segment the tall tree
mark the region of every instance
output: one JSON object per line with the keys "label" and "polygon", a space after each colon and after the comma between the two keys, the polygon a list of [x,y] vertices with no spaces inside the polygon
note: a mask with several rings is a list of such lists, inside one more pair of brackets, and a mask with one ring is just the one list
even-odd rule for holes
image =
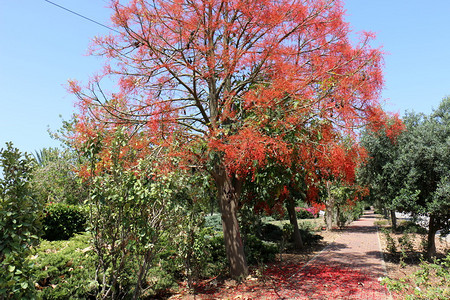
{"label": "tall tree", "polygon": [[394,205],[401,211],[419,215],[429,216],[427,252],[429,257],[436,255],[435,238],[436,232],[441,229],[447,232],[450,230],[450,145],[450,98],[445,98],[437,109],[429,116],[411,113],[404,118],[407,130],[399,141],[400,147],[399,156],[394,165],[397,175],[397,180],[401,180],[402,186],[394,200]]}
{"label": "tall tree", "polygon": [[[247,268],[236,213],[243,182],[247,176],[266,164],[268,156],[288,166],[293,146],[283,135],[308,129],[312,120],[317,119],[331,127],[350,130],[381,113],[377,101],[382,83],[381,66],[381,52],[368,46],[372,34],[364,33],[356,47],[348,39],[349,27],[343,19],[344,11],[340,0],[296,0],[292,1],[254,0],[209,0],[155,1],[133,0],[124,5],[117,0],[110,2],[113,9],[112,21],[121,34],[94,38],[93,54],[105,56],[108,60],[104,71],[83,88],[74,81],[70,83],[71,91],[80,98],[77,130],[82,133],[102,126],[127,125],[147,134],[151,151],[164,146],[168,156],[181,158],[177,166],[196,166],[207,170],[215,180],[222,217],[226,250],[232,277],[246,276]],[[100,81],[107,76],[117,77],[118,91],[111,93],[102,91]],[[275,121],[268,118],[268,111],[285,103],[288,98],[289,102],[284,118]],[[267,124],[279,130],[264,131]]]}
{"label": "tall tree", "polygon": [[379,128],[375,131],[371,128],[367,128],[364,132],[361,139],[361,144],[367,151],[368,159],[362,168],[359,169],[359,181],[364,185],[369,185],[370,197],[382,205],[390,211],[392,227],[396,229],[395,205],[393,205],[393,201],[401,187],[402,183],[395,179],[402,175],[397,173],[399,170],[394,169],[394,162],[398,159],[400,148],[398,141],[399,135],[405,130],[405,126],[397,115],[393,115],[388,118],[383,128]]}
{"label": "tall tree", "polygon": [[449,195],[450,153],[449,141],[450,133],[450,98],[446,98],[432,114],[428,116],[421,114],[409,113],[403,118],[404,124],[398,119],[392,119],[384,129],[375,134],[369,134],[364,137],[363,142],[368,151],[370,158],[367,165],[363,169],[362,175],[368,180],[374,196],[380,198],[385,205],[394,210],[429,217],[427,256],[435,256],[435,236],[437,231],[441,229],[447,232],[450,228],[450,199]]}

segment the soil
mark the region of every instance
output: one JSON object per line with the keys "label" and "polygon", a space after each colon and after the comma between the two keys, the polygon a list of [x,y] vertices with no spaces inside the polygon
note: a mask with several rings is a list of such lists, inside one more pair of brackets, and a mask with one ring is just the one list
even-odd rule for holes
{"label": "soil", "polygon": [[[420,264],[422,260],[425,260],[424,249],[424,242],[427,236],[426,234],[412,233],[407,233],[412,243],[413,247],[412,251],[406,251],[404,260],[401,253],[402,248],[397,241],[403,237],[404,233],[389,233],[397,245],[397,253],[392,253],[387,250],[387,238],[384,233],[380,232],[380,240],[383,251],[384,260],[386,265],[387,275],[390,279],[399,280],[406,280],[406,284],[409,286],[407,290],[400,293],[392,292],[393,299],[406,299],[406,295],[414,293],[414,289],[417,288],[415,282],[407,277],[420,269]],[[440,238],[438,234],[436,237],[436,246],[437,258],[444,258],[450,251],[450,244],[448,240]],[[428,283],[438,282],[437,281],[432,274],[428,280]],[[387,228],[388,225],[381,226]]]}

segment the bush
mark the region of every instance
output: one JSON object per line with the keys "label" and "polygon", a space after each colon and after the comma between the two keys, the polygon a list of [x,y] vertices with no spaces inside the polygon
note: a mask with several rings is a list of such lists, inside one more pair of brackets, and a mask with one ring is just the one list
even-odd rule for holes
{"label": "bush", "polygon": [[228,263],[225,248],[223,235],[219,234],[221,235],[216,235],[211,237],[208,241],[208,245],[209,253],[210,253],[208,262],[210,267],[210,268],[214,268],[217,272],[223,271],[226,267]]}
{"label": "bush", "polygon": [[391,279],[387,277],[383,278],[382,284],[386,285],[389,291],[394,291],[401,295],[406,299],[449,299],[450,293],[448,287],[448,283],[450,279],[450,255],[447,255],[445,259],[435,261],[431,263],[427,262],[421,262],[420,267],[416,272],[398,280]]}
{"label": "bush", "polygon": [[33,277],[39,298],[44,299],[85,299],[89,297],[95,297],[98,287],[98,282],[94,280],[95,270],[96,256],[89,243],[91,237],[85,233],[80,235],[76,235],[72,238],[66,241],[42,241],[41,245],[35,250],[35,254],[30,257],[35,263],[33,267]]}
{"label": "bush", "polygon": [[386,250],[391,254],[396,254],[397,252],[397,248],[395,240],[392,237],[387,229],[383,228],[382,231],[384,233],[386,240],[387,245],[386,246]]}
{"label": "bush", "polygon": [[30,247],[38,244],[41,227],[40,221],[42,210],[42,205],[34,196],[30,184],[32,178],[31,174],[34,164],[32,159],[27,154],[23,155],[11,143],[7,143],[7,149],[0,149],[0,168],[3,172],[0,176],[0,299],[27,299],[34,298],[34,288],[30,279],[30,274],[32,265],[27,258],[30,252]]}
{"label": "bush", "polygon": [[280,227],[270,223],[266,223],[261,226],[261,238],[264,240],[269,241],[276,242],[281,240],[283,234],[283,230]]}
{"label": "bush", "polygon": [[222,222],[221,215],[216,213],[216,214],[209,215],[205,216],[205,227],[210,228],[211,228],[215,231],[220,232],[222,232]]}
{"label": "bush", "polygon": [[270,262],[275,260],[275,257],[278,252],[278,248],[276,244],[264,241],[260,239],[253,235],[248,235],[245,239],[244,249],[246,256],[248,265],[255,265],[259,263],[265,263]]}
{"label": "bush", "polygon": [[310,219],[314,218],[312,211],[306,208],[297,207],[295,208],[296,212],[297,219]]}
{"label": "bush", "polygon": [[427,229],[422,227],[414,222],[412,221],[406,221],[402,222],[397,226],[396,231],[400,233],[414,233],[425,234],[427,233]]}
{"label": "bush", "polygon": [[148,286],[143,292],[140,299],[160,299],[156,296],[161,296],[178,287],[177,283],[174,276],[175,274],[168,272],[164,269],[159,267],[153,267],[148,270],[147,275],[147,282]]}
{"label": "bush", "polygon": [[309,246],[317,244],[319,241],[320,240],[324,238],[320,235],[314,234],[309,230],[301,228],[300,229],[300,234],[302,238],[302,240],[304,244]]}
{"label": "bush", "polygon": [[[245,237],[244,246],[244,250],[246,255],[247,263],[250,265],[254,265],[262,262],[263,263],[269,262],[274,260],[276,255],[278,251],[276,244],[264,241],[260,239],[253,235],[249,235]],[[209,241],[210,261],[208,262],[215,264],[217,270],[222,269],[227,265],[226,251],[225,249],[223,235],[219,235],[211,238]]]}
{"label": "bush", "polygon": [[45,216],[43,220],[44,232],[43,238],[50,241],[59,240],[65,240],[71,237],[76,233],[79,233],[85,231],[87,218],[87,214],[84,209],[84,208],[78,205],[69,205],[61,203],[51,203],[46,205],[45,210]]}

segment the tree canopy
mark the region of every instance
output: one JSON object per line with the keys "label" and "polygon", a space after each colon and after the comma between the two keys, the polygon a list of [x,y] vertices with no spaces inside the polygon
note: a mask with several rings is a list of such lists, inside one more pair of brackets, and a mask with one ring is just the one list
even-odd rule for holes
{"label": "tree canopy", "polygon": [[435,251],[434,240],[436,231],[441,229],[449,231],[450,209],[449,183],[450,165],[450,98],[445,98],[437,109],[429,115],[410,113],[406,114],[403,120],[406,128],[394,141],[388,137],[389,130],[377,135],[367,135],[363,140],[363,144],[367,149],[371,158],[365,168],[364,174],[370,184],[375,197],[381,198],[385,204],[392,209],[400,211],[429,217],[428,255],[433,255]]}
{"label": "tree canopy", "polygon": [[[381,123],[384,114],[378,103],[382,79],[382,52],[369,46],[373,33],[363,33],[359,43],[353,45],[349,38],[349,24],[343,20],[344,10],[340,0],[298,0],[294,1],[238,0],[222,1],[216,0],[162,1],[131,0],[124,4],[117,0],[110,3],[113,10],[112,21],[119,34],[94,38],[92,53],[107,58],[106,67],[85,86],[74,81],[70,81],[70,89],[79,99],[79,110],[73,141],[78,145],[109,142],[101,131],[114,131],[117,125],[128,127],[129,148],[150,155],[159,155],[158,168],[195,167],[209,172],[215,180],[222,217],[226,248],[232,275],[236,277],[247,274],[247,269],[236,214],[243,182],[248,175],[253,175],[270,160],[289,167],[293,160],[311,161],[311,149],[315,149],[320,162],[344,168],[345,159],[329,163],[339,149],[339,139],[343,136],[355,137],[355,129],[369,122]],[[106,77],[116,80],[117,90],[107,91],[101,86]],[[277,117],[272,113],[276,108],[281,115]],[[328,155],[330,147],[333,155]]]}

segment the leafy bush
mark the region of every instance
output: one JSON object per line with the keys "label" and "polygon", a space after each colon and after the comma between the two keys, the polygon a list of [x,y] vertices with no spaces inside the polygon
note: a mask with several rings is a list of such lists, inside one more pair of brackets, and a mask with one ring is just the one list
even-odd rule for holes
{"label": "leafy bush", "polygon": [[449,283],[450,281],[450,254],[441,260],[436,260],[431,263],[425,262],[421,262],[419,270],[403,278],[396,280],[385,277],[381,282],[386,285],[389,291],[394,291],[402,294],[405,299],[449,299],[450,295]]}
{"label": "leafy bush", "polygon": [[95,298],[98,288],[98,283],[95,279],[95,270],[96,256],[90,245],[90,236],[86,233],[80,235],[76,235],[67,241],[42,241],[41,245],[35,250],[31,258],[35,263],[33,267],[33,275],[39,298],[44,299],[85,299],[90,296]]}
{"label": "leafy bush", "polygon": [[[262,224],[261,234],[262,232],[261,238],[266,241],[275,242],[279,242],[282,240],[284,232],[283,229],[276,225],[269,223]],[[299,223],[299,230],[303,241],[305,245],[312,245],[318,242],[322,237],[318,235],[312,233],[314,227],[312,223],[305,221]],[[292,233],[293,229],[291,227],[289,230],[290,224],[285,224],[284,229]],[[287,241],[292,242],[292,235],[288,233]]]}
{"label": "leafy bush", "polygon": [[297,219],[310,219],[314,218],[314,216],[311,210],[309,210],[306,208],[297,207],[295,208],[296,212]]}
{"label": "leafy bush", "polygon": [[351,221],[353,221],[357,220],[362,216],[364,212],[364,208],[366,204],[363,202],[356,202],[356,203],[351,209]]}
{"label": "leafy bush", "polygon": [[30,273],[32,265],[27,258],[30,252],[30,247],[37,244],[39,240],[38,236],[40,233],[40,221],[42,210],[42,205],[34,196],[30,186],[31,174],[34,164],[32,159],[27,154],[23,155],[11,143],[7,143],[6,149],[0,149],[0,170],[4,171],[0,178],[0,295],[0,299],[10,298],[21,299],[28,299],[34,297],[34,288],[32,283]]}
{"label": "leafy bush", "polygon": [[[254,265],[263,262],[263,263],[273,261],[278,251],[276,244],[264,241],[260,239],[253,235],[249,235],[245,237],[244,246],[244,250],[246,255],[247,261],[249,265]],[[209,243],[208,247],[210,252],[210,263],[215,264],[217,269],[223,268],[227,265],[226,252],[222,235],[218,235],[209,239]]]}
{"label": "leafy bush", "polygon": [[222,232],[222,224],[221,215],[219,214],[212,214],[214,215],[209,215],[205,216],[205,227],[210,228],[211,228],[215,231],[220,232]]}
{"label": "leafy bush", "polygon": [[324,238],[320,235],[314,234],[309,230],[304,229],[300,228],[300,234],[302,238],[303,243],[310,246],[318,243],[319,241],[320,240]]}
{"label": "leafy bush", "polygon": [[283,230],[280,227],[270,223],[266,223],[261,226],[261,237],[263,240],[275,242],[280,240],[283,234]]}
{"label": "leafy bush", "polygon": [[76,169],[80,161],[79,154],[72,150],[68,149],[62,150],[58,148],[45,148],[36,152],[35,157],[37,162],[37,166],[33,172],[33,180],[32,182],[33,190],[38,198],[44,203],[53,202],[61,202],[71,204],[79,204],[88,198],[88,185],[79,178],[73,170]]}
{"label": "leafy bush", "polygon": [[402,233],[416,233],[425,234],[428,232],[427,229],[422,227],[413,221],[403,221],[397,226],[396,231]]}
{"label": "leafy bush", "polygon": [[69,205],[62,203],[48,203],[45,208],[45,216],[43,220],[44,232],[43,238],[50,241],[59,240],[64,240],[72,237],[75,233],[79,233],[85,231],[87,218],[87,214],[84,208],[78,205]]}
{"label": "leafy bush", "polygon": [[397,247],[395,241],[390,234],[390,233],[387,229],[383,228],[382,231],[384,234],[386,239],[386,243],[387,243],[386,249],[390,254],[394,254],[397,253]]}
{"label": "leafy bush", "polygon": [[403,267],[405,265],[405,261],[408,257],[411,252],[413,252],[413,243],[409,234],[405,232],[402,236],[398,238],[398,244],[400,247],[401,256],[400,257],[400,263]]}
{"label": "leafy bush", "polygon": [[246,255],[247,261],[249,265],[254,265],[260,263],[264,263],[274,261],[275,257],[278,252],[278,248],[276,244],[264,241],[260,239],[253,235],[248,235],[245,239],[244,246],[244,250]]}
{"label": "leafy bush", "polygon": [[[44,299],[85,299],[99,297],[100,288],[99,279],[95,280],[96,268],[98,258],[90,243],[90,237],[89,233],[77,234],[68,240],[60,241],[42,241],[41,245],[36,249],[31,258],[35,263],[32,276],[37,287],[38,297]],[[177,280],[182,278],[183,264],[175,249],[160,252],[154,261],[154,266],[147,271],[144,283],[145,291],[141,298],[147,297],[152,299],[157,295],[164,294],[167,290],[175,288]],[[121,275],[120,283],[131,292],[139,264],[133,260],[128,260]]]}
{"label": "leafy bush", "polygon": [[162,295],[173,289],[177,288],[177,283],[175,277],[176,274],[169,272],[165,269],[160,267],[154,267],[149,269],[147,273],[147,282],[148,286],[141,295],[140,299],[155,299],[157,295]]}

